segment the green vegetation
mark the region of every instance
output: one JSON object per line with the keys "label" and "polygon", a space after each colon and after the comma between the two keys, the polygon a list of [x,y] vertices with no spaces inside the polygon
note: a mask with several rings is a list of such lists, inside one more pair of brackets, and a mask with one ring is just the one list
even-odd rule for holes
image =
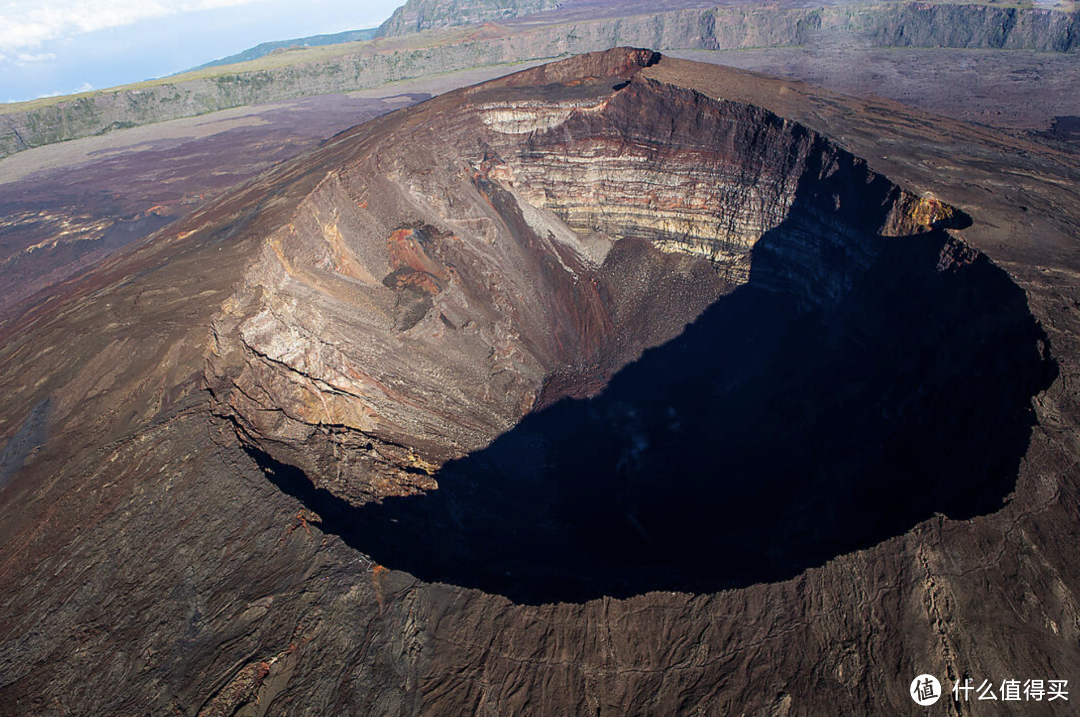
{"label": "green vegetation", "polygon": [[377,36],[378,28],[372,28],[331,34],[326,34],[264,43],[236,54],[198,66],[190,71],[204,70],[208,68],[254,61],[272,53],[289,51],[302,48],[342,44],[372,40]]}

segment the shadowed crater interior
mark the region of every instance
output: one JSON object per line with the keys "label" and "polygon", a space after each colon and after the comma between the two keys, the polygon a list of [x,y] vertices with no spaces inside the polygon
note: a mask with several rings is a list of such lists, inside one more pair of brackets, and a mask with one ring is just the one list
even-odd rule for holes
{"label": "shadowed crater interior", "polygon": [[625,596],[652,590],[710,591],[791,577],[832,558],[902,533],[938,512],[959,520],[998,510],[1012,490],[1034,419],[1029,399],[1052,381],[1057,370],[1021,290],[989,260],[938,230],[910,237],[861,237],[875,259],[852,276],[836,301],[810,301],[805,291],[778,289],[776,276],[796,277],[788,245],[796,236],[829,231],[816,208],[800,198],[786,223],[766,234],[755,246],[750,281],[714,303],[682,335],[620,371],[601,394],[589,400],[566,399],[528,416],[487,448],[443,466],[437,492],[355,507],[314,486],[303,474],[251,448],[271,479],[319,513],[325,528],[385,565],[424,579],[477,588],[529,603]]}
{"label": "shadowed crater interior", "polygon": [[[301,425],[293,433],[326,441],[295,442],[287,430],[259,442],[262,415],[278,415],[271,404],[242,415],[245,443],[273,481],[318,513],[325,529],[389,568],[530,603],[627,596],[653,590],[712,591],[789,578],[843,554],[895,537],[938,513],[961,520],[997,511],[1013,490],[1034,421],[1031,399],[1057,376],[1044,333],[1029,311],[1025,295],[1007,274],[954,234],[972,223],[960,210],[904,190],[825,138],[764,110],[637,79],[611,86],[611,80],[547,84],[542,91],[495,87],[442,128],[469,163],[458,184],[434,182],[426,154],[398,171],[453,217],[485,216],[491,234],[401,228],[393,234],[416,243],[391,242],[388,274],[378,291],[413,292],[392,333],[372,334],[374,342],[441,357],[442,363],[397,385],[443,381],[416,399],[456,426],[480,425],[475,405],[454,396],[513,394],[526,416],[483,448],[442,465],[426,495],[349,500],[347,476],[363,488],[366,473],[347,473],[361,461],[308,461],[321,472],[312,476],[288,465],[298,456],[366,455],[367,434],[337,444],[325,426]],[[545,356],[545,382],[528,413],[527,382],[493,382],[520,369],[511,359],[488,371],[487,345],[474,354],[454,353],[458,324],[433,318],[455,301],[514,329],[513,356]],[[610,247],[601,259],[585,260],[585,239]],[[247,394],[279,392],[281,381],[250,384]],[[452,362],[464,354],[484,370],[469,375]],[[491,300],[499,281],[534,293],[506,290]],[[409,440],[433,443],[438,435],[416,431]],[[391,481],[425,467],[405,464]]]}

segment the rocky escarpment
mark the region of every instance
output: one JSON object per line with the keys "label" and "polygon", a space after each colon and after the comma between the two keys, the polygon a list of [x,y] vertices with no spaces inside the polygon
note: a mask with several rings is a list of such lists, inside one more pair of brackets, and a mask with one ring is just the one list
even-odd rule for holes
{"label": "rocky escarpment", "polygon": [[992,5],[946,4],[915,2],[895,5],[869,14],[862,20],[874,43],[886,47],[933,47],[1032,50],[1043,52],[1072,52],[1080,48],[1080,12],[1067,13],[1044,8],[998,7]]}
{"label": "rocky escarpment", "polygon": [[408,0],[403,6],[399,7],[389,19],[380,26],[379,34],[383,36],[395,36],[451,26],[495,21],[558,8],[561,3],[556,0],[465,0]]}
{"label": "rocky escarpment", "polygon": [[309,61],[297,54],[297,61],[264,67],[241,65],[211,77],[179,77],[168,82],[87,95],[27,109],[12,104],[0,117],[0,157],[32,147],[134,126],[245,105],[319,94],[360,90],[408,79],[483,66],[504,65],[529,60],[596,51],[627,44],[660,49],[731,49],[800,45],[818,41],[822,36],[853,37],[878,46],[1024,49],[1059,52],[1074,52],[1080,32],[1080,13],[1028,8],[1015,9],[973,4],[893,3],[828,6],[823,8],[726,6],[640,13],[627,16],[513,27],[486,26],[462,38],[459,31],[429,34],[420,44],[391,38],[344,48],[339,56]]}

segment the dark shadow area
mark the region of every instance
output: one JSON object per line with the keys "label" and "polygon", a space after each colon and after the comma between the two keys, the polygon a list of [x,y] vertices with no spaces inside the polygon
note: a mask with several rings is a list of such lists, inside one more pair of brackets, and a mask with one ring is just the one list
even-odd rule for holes
{"label": "dark shadow area", "polygon": [[30,454],[46,442],[48,435],[48,425],[49,415],[52,408],[52,398],[46,398],[36,404],[15,433],[0,450],[0,489],[23,467]]}
{"label": "dark shadow area", "polygon": [[1051,126],[1048,130],[1032,133],[1038,140],[1051,142],[1063,149],[1074,152],[1080,151],[1080,116],[1058,116],[1053,119]]}
{"label": "dark shadow area", "polygon": [[1052,381],[1056,370],[1020,289],[983,257],[955,270],[937,271],[942,236],[895,239],[843,302],[826,310],[801,308],[791,295],[747,285],[716,303],[678,338],[621,371],[602,395],[592,400],[568,400],[528,417],[488,448],[443,467],[438,492],[357,508],[314,486],[304,474],[257,454],[278,485],[320,514],[325,529],[381,563],[421,578],[482,589],[528,603],[583,600],[603,595],[626,596],[652,590],[708,591],[788,578],[838,555],[878,543],[939,512],[958,519],[996,511],[1010,493],[1034,423],[1029,398]]}
{"label": "dark shadow area", "polygon": [[623,597],[655,590],[712,591],[789,578],[838,556],[901,534],[938,512],[961,520],[997,511],[1013,489],[1034,421],[1030,398],[1057,377],[1044,332],[1029,311],[1024,294],[1001,269],[942,230],[898,239],[874,236],[864,228],[880,222],[881,200],[896,188],[859,181],[866,200],[838,210],[843,180],[803,187],[787,221],[755,244],[750,282],[713,304],[682,335],[623,369],[596,399],[563,401],[528,416],[488,447],[442,468],[437,492],[356,508],[314,485],[304,474],[251,449],[274,482],[318,513],[326,530],[384,565],[430,581],[481,589],[524,603],[581,601],[605,595]]}

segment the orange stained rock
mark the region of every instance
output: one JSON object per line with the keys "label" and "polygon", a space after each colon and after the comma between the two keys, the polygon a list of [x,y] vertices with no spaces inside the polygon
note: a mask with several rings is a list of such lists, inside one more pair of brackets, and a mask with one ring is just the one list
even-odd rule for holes
{"label": "orange stained rock", "polygon": [[284,536],[282,536],[281,541],[283,541],[297,529],[303,527],[309,538],[314,539],[309,526],[308,515],[305,509],[301,509],[294,518],[294,522],[289,528]]}

